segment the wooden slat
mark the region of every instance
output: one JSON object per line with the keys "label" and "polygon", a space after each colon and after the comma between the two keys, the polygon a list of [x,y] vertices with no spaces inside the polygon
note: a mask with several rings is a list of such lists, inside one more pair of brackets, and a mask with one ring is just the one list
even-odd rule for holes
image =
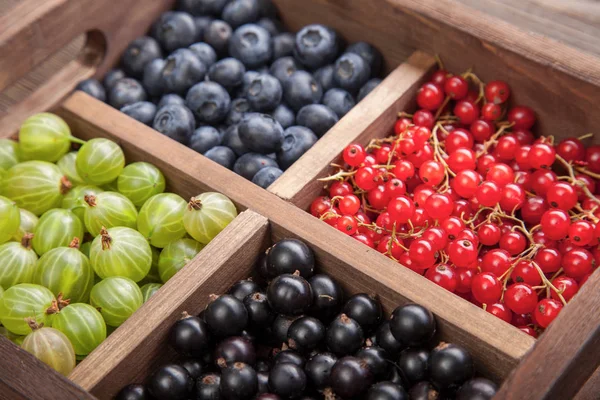
{"label": "wooden slat", "polygon": [[436,64],[434,58],[422,52],[417,51],[398,67],[366,98],[355,107],[277,180],[268,188],[271,192],[303,209],[307,209],[310,204],[320,193],[324,185],[316,179],[327,176],[331,163],[339,158],[342,149],[349,144],[355,142],[367,143],[372,137],[383,137],[390,133],[399,111],[406,110],[414,101],[414,95]]}
{"label": "wooden slat", "polygon": [[[594,372],[600,364],[600,315],[596,307],[600,301],[600,274],[594,273],[541,337],[537,341],[531,352],[526,355],[523,360],[504,383],[497,396],[502,399],[568,399],[573,398],[586,381]],[[600,394],[596,391],[596,398]]]}
{"label": "wooden slat", "polygon": [[71,373],[70,378],[82,387],[102,399],[112,399],[123,386],[133,382],[142,382],[168,350],[167,337],[171,327],[184,311],[192,315],[197,314],[204,309],[209,300],[209,295],[223,293],[236,281],[248,276],[259,253],[266,248],[268,220],[250,210],[242,213],[189,263],[171,279],[139,310],[112,334]]}
{"label": "wooden slat", "polygon": [[61,375],[29,353],[10,342],[7,338],[0,336],[0,400],[39,400],[50,399],[73,400],[91,400],[96,399],[80,387]]}
{"label": "wooden slat", "polygon": [[600,366],[586,382],[581,389],[577,394],[573,400],[598,400],[600,392]]}

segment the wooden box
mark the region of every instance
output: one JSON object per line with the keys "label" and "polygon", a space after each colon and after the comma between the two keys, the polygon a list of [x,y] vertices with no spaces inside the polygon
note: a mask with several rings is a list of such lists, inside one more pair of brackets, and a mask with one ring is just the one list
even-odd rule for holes
{"label": "wooden box", "polygon": [[[333,128],[319,142],[266,191],[200,155],[80,92],[61,102],[79,80],[94,74],[100,76],[115,63],[128,42],[144,32],[160,12],[172,6],[173,0],[154,0],[149,7],[134,1],[50,0],[33,9],[34,0],[25,0],[0,17],[0,26],[10,27],[0,32],[0,91],[76,35],[87,32],[88,41],[81,56],[59,74],[38,88],[26,101],[13,105],[0,115],[0,136],[11,136],[27,114],[51,108],[61,115],[79,138],[106,137],[120,143],[129,162],[141,160],[153,163],[165,173],[170,189],[186,198],[207,191],[219,191],[232,199],[243,213],[132,317],[75,369],[67,381],[0,337],[0,347],[7,356],[0,357],[0,399],[112,397],[123,385],[143,378],[153,367],[171,357],[164,342],[166,332],[183,311],[198,313],[208,302],[208,294],[224,292],[232,283],[248,275],[255,259],[270,243],[288,236],[303,239],[316,253],[319,270],[333,274],[349,292],[378,293],[387,312],[401,304],[414,301],[432,310],[438,319],[440,339],[465,345],[475,356],[479,372],[504,384],[497,398],[567,399],[579,392],[579,399],[595,398],[598,387],[594,376],[584,388],[584,384],[600,364],[600,318],[594,309],[600,286],[600,276],[595,274],[537,343],[531,337],[321,222],[304,211],[323,188],[317,179],[327,175],[330,162],[337,160],[344,146],[355,141],[363,143],[389,133],[399,111],[412,109],[415,92],[435,66],[434,54],[439,54],[449,70],[460,71],[472,66],[483,79],[504,79],[514,88],[515,101],[532,106],[539,114],[538,132],[558,137],[588,133],[600,122],[594,106],[600,102],[600,60],[548,39],[527,34],[509,25],[471,10],[452,0],[274,0],[290,30],[316,21],[334,26],[347,40],[368,40],[384,53],[388,78]],[[39,31],[52,36],[50,43],[39,44]],[[69,19],[81,21],[70,26]]]}

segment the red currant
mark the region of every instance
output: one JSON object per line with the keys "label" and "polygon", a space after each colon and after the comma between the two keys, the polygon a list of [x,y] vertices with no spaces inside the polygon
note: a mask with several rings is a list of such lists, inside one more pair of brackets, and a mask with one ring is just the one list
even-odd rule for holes
{"label": "red currant", "polygon": [[461,293],[470,293],[471,291],[472,280],[474,276],[478,273],[477,269],[473,268],[456,268],[457,276],[457,281],[456,292]]}
{"label": "red currant", "polygon": [[425,127],[431,130],[434,126],[435,121],[434,116],[429,110],[422,109],[416,111],[413,115],[413,121],[415,126]]}
{"label": "red currant", "polygon": [[559,155],[568,162],[575,161],[580,161],[584,159],[586,151],[585,147],[579,139],[575,138],[567,138],[560,142],[556,149],[557,154]]}
{"label": "red currant", "polygon": [[431,111],[435,111],[440,107],[444,100],[444,94],[442,89],[438,85],[431,83],[425,83],[419,90],[417,94],[417,102],[420,107]]}
{"label": "red currant", "polygon": [[510,255],[507,251],[500,249],[492,249],[485,254],[482,259],[481,266],[481,271],[492,273],[499,277],[503,275],[510,267],[512,261]]}
{"label": "red currant", "polygon": [[510,161],[515,159],[517,151],[519,150],[520,146],[515,136],[511,135],[506,135],[499,139],[495,149],[495,152],[499,159],[505,161]]}
{"label": "red currant", "polygon": [[444,85],[448,78],[449,78],[453,75],[450,75],[447,70],[440,69],[432,74],[431,81],[433,83],[440,86],[441,88]]}
{"label": "red currant", "polygon": [[400,135],[409,129],[409,128],[412,124],[411,120],[407,118],[399,118],[396,122],[394,126],[394,133],[399,136]]}
{"label": "red currant", "polygon": [[502,191],[502,195],[499,204],[502,210],[506,212],[512,213],[516,210],[520,209],[525,202],[526,194],[524,190],[518,185],[512,183],[505,186]]}
{"label": "red currant", "polygon": [[419,169],[419,175],[422,181],[426,184],[430,186],[436,186],[440,184],[444,179],[445,175],[445,171],[444,166],[440,163],[436,161],[431,160],[423,163]]}
{"label": "red currant", "polygon": [[378,176],[375,171],[372,167],[364,166],[366,167],[360,167],[356,172],[354,177],[357,186],[361,189],[367,191],[374,189],[378,184],[376,180],[377,176]]}
{"label": "red currant", "polygon": [[392,172],[396,178],[401,179],[399,180],[405,181],[409,178],[413,177],[415,173],[415,169],[413,165],[410,161],[406,160],[400,160],[395,163]]}
{"label": "red currant", "polygon": [[531,225],[535,225],[539,224],[544,213],[548,210],[548,206],[543,198],[539,196],[534,196],[526,199],[526,200],[521,209],[521,214],[523,221]]}
{"label": "red currant", "polygon": [[477,259],[477,248],[475,244],[470,240],[466,239],[458,239],[448,244],[448,255],[451,262],[458,267],[462,268],[471,266]]}
{"label": "red currant", "polygon": [[505,103],[508,99],[510,95],[510,89],[507,83],[503,81],[497,80],[495,81],[491,81],[485,85],[485,90],[484,90],[486,101],[496,104],[500,104]]}
{"label": "red currant", "polygon": [[575,280],[566,276],[561,276],[556,278],[551,282],[554,287],[558,289],[558,293],[551,289],[551,297],[556,300],[560,302],[560,298],[557,294],[560,293],[566,302],[570,301],[574,295],[578,292],[579,286]]}
{"label": "red currant", "polygon": [[464,170],[476,170],[476,155],[474,151],[468,148],[459,148],[449,155],[447,162],[448,165],[453,172],[457,173]]}
{"label": "red currant", "polygon": [[515,283],[507,288],[504,297],[505,304],[514,312],[518,314],[524,314],[533,312],[536,307],[538,300],[538,296],[531,286],[526,283]]}
{"label": "red currant", "polygon": [[457,128],[451,132],[445,140],[446,150],[448,154],[451,154],[460,148],[473,148],[473,137],[470,132],[466,130],[461,128]]}
{"label": "red currant", "polygon": [[501,163],[497,163],[492,165],[486,175],[486,180],[495,182],[502,187],[510,183],[514,182],[514,171],[508,165]]}
{"label": "red currant", "polygon": [[367,192],[367,199],[370,205],[374,208],[378,210],[383,210],[388,204],[391,198],[391,197],[386,191],[384,185],[380,185],[375,188]]}
{"label": "red currant", "polygon": [[442,229],[446,232],[449,240],[452,241],[456,239],[456,237],[466,228],[464,221],[460,218],[452,216],[443,221],[440,225]]}
{"label": "red currant", "polygon": [[529,156],[530,166],[535,169],[550,168],[554,162],[556,157],[556,152],[552,146],[548,144],[544,143],[537,143],[532,145],[529,151]]}
{"label": "red currant", "polygon": [[451,292],[455,292],[458,282],[458,278],[457,273],[455,268],[449,265],[445,264],[440,264],[428,269],[425,274],[425,277],[438,285]]}
{"label": "red currant", "polygon": [[388,200],[394,197],[406,194],[406,186],[403,181],[397,178],[393,178],[388,181],[385,185],[385,192],[388,197]]}
{"label": "red currant", "polygon": [[427,198],[424,208],[428,215],[435,220],[442,220],[449,217],[452,213],[454,205],[454,202],[448,195],[444,194],[435,193]]}
{"label": "red currant", "polygon": [[366,156],[366,153],[363,147],[359,144],[354,143],[348,146],[344,149],[343,154],[343,158],[346,164],[351,165],[349,166],[355,167],[359,166],[364,160]]}
{"label": "red currant", "polygon": [[515,129],[524,129],[528,130],[532,128],[536,121],[536,117],[532,109],[528,107],[524,106],[514,106],[508,113],[507,117],[508,121],[514,124],[513,127]]}
{"label": "red currant", "polygon": [[398,224],[403,224],[407,222],[413,215],[415,210],[415,206],[412,200],[405,196],[398,196],[390,201],[388,205],[388,211],[390,218]]}
{"label": "red currant", "polygon": [[547,274],[556,272],[560,269],[562,261],[562,257],[560,253],[556,249],[550,248],[545,248],[538,251],[534,258],[534,262],[538,265],[543,272]]}
{"label": "red currant", "polygon": [[594,264],[594,259],[591,253],[584,249],[572,249],[564,254],[561,264],[567,276],[577,280],[582,278],[592,271]]}
{"label": "red currant", "polygon": [[483,120],[475,120],[470,126],[470,131],[473,137],[476,141],[481,143],[486,141],[492,136],[493,132],[493,128],[490,122]]}
{"label": "red currant", "polygon": [[587,164],[587,168],[591,171],[595,173],[600,173],[600,145],[597,145],[586,148],[586,155],[585,160]]}
{"label": "red currant", "polygon": [[496,121],[501,118],[502,113],[502,109],[499,105],[492,103],[488,103],[484,104],[481,110],[481,117],[483,120],[490,121]]}
{"label": "red currant", "polygon": [[487,272],[483,272],[475,276],[472,281],[472,292],[475,299],[479,302],[485,304],[492,304],[498,302],[502,293],[502,285],[498,279],[494,274]]}
{"label": "red currant", "polygon": [[501,236],[501,232],[500,228],[496,225],[492,223],[483,223],[478,229],[477,233],[480,243],[486,246],[492,246],[496,245],[499,241]]}
{"label": "red currant", "polygon": [[347,182],[343,181],[337,181],[333,183],[332,182],[331,188],[330,186],[329,193],[330,197],[343,196],[353,193],[353,189],[351,185]]}
{"label": "red currant", "polygon": [[446,232],[442,228],[438,227],[430,227],[423,233],[422,238],[430,242],[432,245],[435,251],[439,251],[445,248],[448,240]]}
{"label": "red currant", "polygon": [[535,268],[530,260],[519,260],[511,273],[511,279],[516,283],[520,283],[520,282],[528,284],[532,286],[538,286],[542,283],[542,279],[537,269]]}
{"label": "red currant", "polygon": [[545,212],[542,216],[540,224],[541,228],[548,237],[553,240],[559,240],[565,238],[568,234],[569,229],[570,225],[570,218],[568,213],[563,210],[556,209],[552,209]]}
{"label": "red currant", "polygon": [[574,187],[568,183],[562,182],[558,182],[551,185],[546,194],[546,198],[549,205],[554,208],[558,208],[567,211],[574,207],[578,201],[578,196]]}
{"label": "red currant", "polygon": [[499,244],[500,248],[507,251],[510,255],[515,256],[523,252],[527,245],[527,241],[525,237],[522,233],[515,231],[509,232],[502,235]]}
{"label": "red currant", "polygon": [[469,88],[468,84],[466,80],[460,76],[453,76],[446,80],[444,86],[444,90],[447,95],[454,100],[460,100],[464,98],[468,93]]}
{"label": "red currant", "polygon": [[312,215],[316,217],[320,217],[328,211],[331,207],[331,201],[329,197],[325,196],[322,196],[315,199],[311,204],[310,211]]}
{"label": "red currant", "polygon": [[389,256],[390,255],[396,259],[400,258],[404,252],[402,239],[396,238],[392,240],[392,236],[388,235],[382,238],[377,246],[377,250],[381,253]]}
{"label": "red currant", "polygon": [[479,118],[480,114],[480,110],[479,106],[475,103],[467,100],[461,100],[455,105],[454,109],[454,113],[458,118],[461,124],[467,125],[471,124]]}
{"label": "red currant", "polygon": [[482,206],[488,207],[492,207],[499,203],[502,196],[502,188],[496,183],[492,181],[486,181],[477,187],[476,195],[479,202]]}
{"label": "red currant", "polygon": [[509,308],[505,304],[501,303],[497,303],[486,306],[486,311],[492,314],[506,322],[509,323],[511,322],[513,314]]}
{"label": "red currant", "polygon": [[364,234],[358,233],[355,234],[351,236],[358,241],[372,248],[376,247],[375,246],[373,240],[368,236]]}
{"label": "red currant", "polygon": [[534,317],[538,325],[544,328],[548,327],[553,320],[557,317],[561,310],[563,306],[560,302],[553,299],[542,299],[537,305],[534,313]]}
{"label": "red currant", "polygon": [[337,229],[343,232],[348,235],[354,235],[356,232],[358,227],[357,222],[354,217],[347,215],[343,216],[338,220],[337,225]]}
{"label": "red currant", "polygon": [[478,187],[481,182],[481,176],[476,172],[472,170],[462,170],[456,174],[451,183],[453,189],[456,193],[462,197],[467,199],[472,197],[476,194]]}
{"label": "red currant", "polygon": [[579,246],[585,246],[589,244],[594,240],[596,228],[591,222],[583,220],[573,222],[569,228],[568,238],[574,243]]}
{"label": "red currant", "polygon": [[431,266],[435,263],[436,253],[434,249],[432,244],[428,240],[422,239],[416,239],[410,244],[409,249],[409,255],[412,261],[421,266],[427,268]]}

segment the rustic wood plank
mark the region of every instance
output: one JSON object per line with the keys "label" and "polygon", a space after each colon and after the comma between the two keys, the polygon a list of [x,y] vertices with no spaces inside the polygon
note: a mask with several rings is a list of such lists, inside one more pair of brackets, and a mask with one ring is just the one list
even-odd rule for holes
{"label": "rustic wood plank", "polygon": [[10,342],[7,338],[0,336],[0,384],[0,399],[13,400],[41,400],[46,399],[77,400],[92,400],[96,398],[80,387],[61,375],[29,353]]}
{"label": "rustic wood plank", "polygon": [[596,400],[599,398],[600,390],[600,366],[586,382],[581,390],[577,394],[574,398],[574,400]]}
{"label": "rustic wood plank", "polygon": [[171,279],[139,310],[111,335],[74,370],[69,377],[85,389],[102,399],[113,398],[122,387],[132,382],[142,382],[145,378],[168,351],[167,338],[171,326],[185,311],[192,315],[197,314],[204,309],[209,300],[209,295],[223,293],[236,281],[249,275],[258,254],[266,248],[268,220],[252,211],[244,211],[188,264]]}
{"label": "rustic wood plank", "polygon": [[531,352],[527,354],[519,365],[510,375],[501,388],[497,396],[503,399],[572,399],[600,364],[600,315],[597,311],[597,305],[600,300],[600,274],[594,273],[541,337],[537,341]]}
{"label": "rustic wood plank", "polygon": [[355,107],[277,180],[268,188],[271,192],[303,209],[307,209],[310,204],[320,193],[324,185],[316,179],[326,176],[332,162],[337,161],[343,148],[349,144],[355,142],[368,143],[371,138],[385,136],[390,133],[399,111],[407,110],[414,101],[414,95],[436,64],[434,58],[422,52],[417,51],[398,67],[366,98]]}

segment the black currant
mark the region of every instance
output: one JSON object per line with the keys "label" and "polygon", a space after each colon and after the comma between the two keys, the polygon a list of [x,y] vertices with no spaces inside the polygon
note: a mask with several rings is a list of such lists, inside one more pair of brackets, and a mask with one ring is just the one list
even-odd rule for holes
{"label": "black currant", "polygon": [[428,375],[428,365],[429,351],[417,348],[409,348],[401,352],[397,365],[401,372],[402,379],[408,387],[409,387],[419,382],[427,379]]}
{"label": "black currant", "polygon": [[259,285],[251,279],[241,280],[236,283],[229,289],[228,294],[229,294],[235,297],[239,300],[242,301],[249,295],[256,292],[259,292],[261,289]]}
{"label": "black currant", "polygon": [[207,307],[204,314],[205,320],[212,332],[218,336],[230,336],[239,335],[246,327],[248,320],[248,313],[243,303],[232,295],[222,295],[213,300]]}
{"label": "black currant", "polygon": [[270,282],[267,291],[267,297],[272,309],[278,313],[288,315],[299,315],[305,313],[310,307],[312,303],[312,290],[310,284],[302,277],[296,274],[284,274],[278,276]]}
{"label": "black currant", "polygon": [[356,399],[361,397],[368,389],[372,382],[373,378],[365,362],[355,357],[347,356],[338,360],[332,369],[330,377],[331,388],[335,394],[345,399]]}
{"label": "black currant", "polygon": [[367,394],[366,400],[409,400],[408,394],[403,387],[397,384],[393,383],[389,381],[384,381],[372,385]]}
{"label": "black currant", "polygon": [[300,367],[291,363],[283,363],[274,365],[269,374],[269,387],[272,393],[274,393],[285,399],[294,399],[300,397],[306,388],[307,380],[304,370]]}
{"label": "black currant", "polygon": [[211,335],[208,326],[201,318],[188,315],[185,312],[183,318],[177,321],[170,330],[169,339],[169,343],[180,355],[199,358],[210,349],[211,341]]}
{"label": "black currant", "polygon": [[259,292],[255,292],[245,297],[243,301],[248,313],[249,321],[249,327],[253,329],[264,328],[270,326],[275,318],[275,314],[272,310],[268,302],[266,294]]}
{"label": "black currant", "polygon": [[219,374],[213,373],[203,375],[197,380],[196,387],[196,400],[220,400],[220,380],[221,378]]}
{"label": "black currant", "polygon": [[257,400],[280,400],[281,398],[281,397],[275,394],[271,393],[261,393],[254,399]]}
{"label": "black currant", "polygon": [[272,278],[269,274],[268,268],[267,265],[267,256],[266,254],[262,254],[257,262],[256,267],[257,270],[259,275],[266,280],[270,280]]}
{"label": "black currant", "polygon": [[473,378],[463,384],[458,391],[456,397],[457,400],[491,400],[495,395],[498,389],[497,385],[493,382],[487,379],[483,378]]}
{"label": "black currant", "polygon": [[272,362],[272,366],[285,363],[289,363],[294,364],[302,368],[304,367],[306,360],[302,355],[297,352],[293,350],[287,349],[288,350],[276,351],[275,350]]}
{"label": "black currant", "polygon": [[326,323],[330,322],[335,316],[339,314],[344,300],[344,294],[342,289],[330,276],[322,274],[317,274],[310,278],[309,282],[313,291],[313,302],[310,313],[321,320]]}
{"label": "black currant", "polygon": [[145,386],[140,384],[131,384],[126,386],[119,392],[115,398],[115,400],[150,400],[150,396]]}
{"label": "black currant", "polygon": [[376,346],[367,346],[369,347],[364,347],[358,351],[355,355],[358,358],[365,361],[375,381],[387,379],[390,373],[390,368],[391,362],[388,361],[388,354],[383,348]]}
{"label": "black currant", "polygon": [[362,293],[363,294],[357,294],[349,298],[341,311],[359,323],[366,334],[377,328],[381,321],[382,317],[382,310],[381,303],[377,300],[366,294]]}
{"label": "black currant", "polygon": [[199,378],[201,376],[205,369],[201,361],[197,359],[186,359],[179,364],[186,369],[191,377],[195,380]]}
{"label": "black currant", "polygon": [[257,372],[258,388],[258,393],[268,393],[270,390],[268,384],[269,375],[269,371],[264,371],[262,372]]}
{"label": "black currant", "polygon": [[421,381],[413,386],[409,391],[409,396],[411,400],[436,400],[440,399],[440,394],[436,389],[431,382],[427,381]]}
{"label": "black currant", "polygon": [[390,329],[392,333],[397,340],[410,346],[416,346],[424,344],[430,340],[434,336],[436,329],[435,319],[432,313],[422,306],[415,304],[410,304],[396,308],[393,312],[390,319]]}
{"label": "black currant", "polygon": [[283,343],[287,341],[287,337],[289,328],[294,321],[302,316],[290,317],[282,315],[277,315],[273,322],[272,327],[272,331],[274,342],[280,346]]}
{"label": "black currant", "polygon": [[256,371],[249,365],[242,363],[234,363],[233,365],[229,366],[222,371],[220,386],[220,392],[223,398],[229,400],[239,400],[250,399],[258,392],[258,379]]}
{"label": "black currant", "polygon": [[341,314],[332,321],[327,329],[326,343],[329,349],[334,353],[338,355],[346,355],[354,353],[363,345],[364,337],[362,329],[358,323],[344,314]]}
{"label": "black currant", "polygon": [[288,330],[288,346],[291,348],[303,353],[311,351],[321,344],[325,337],[326,329],[322,322],[314,317],[304,316],[294,321],[290,326]]}
{"label": "black currant", "polygon": [[387,380],[393,383],[403,386],[406,384],[401,374],[400,370],[394,363],[390,364],[390,368],[389,375]]}
{"label": "black currant", "polygon": [[260,359],[256,361],[255,366],[255,370],[258,372],[268,372],[270,368],[270,364],[267,360],[261,359]]}
{"label": "black currant", "polygon": [[305,372],[310,382],[318,389],[323,389],[330,386],[330,378],[331,370],[338,359],[334,354],[326,352],[324,353],[318,353],[309,358],[305,366]]}
{"label": "black currant", "polygon": [[194,387],[194,381],[186,369],[181,366],[173,364],[169,364],[159,368],[149,377],[147,385],[148,391],[152,397],[158,400],[186,400],[191,394]]}
{"label": "black currant", "polygon": [[473,360],[471,356],[467,350],[457,345],[442,342],[430,352],[428,363],[430,380],[437,388],[442,389],[457,387],[461,385],[473,376],[474,369]]}
{"label": "black currant", "polygon": [[244,337],[229,337],[220,342],[215,349],[214,359],[217,366],[221,368],[224,368],[237,362],[241,362],[246,364],[253,365],[256,361],[256,351],[252,342]]}
{"label": "black currant", "polygon": [[299,271],[301,276],[307,279],[313,275],[315,261],[313,253],[311,249],[306,244],[299,240],[295,239],[283,239],[272,246],[267,252],[267,270],[270,277],[275,277],[284,274],[293,274],[295,271]]}
{"label": "black currant", "polygon": [[394,337],[390,329],[390,325],[388,320],[380,325],[376,333],[376,338],[375,342],[378,346],[383,348],[392,357],[397,356],[406,346],[404,345]]}

